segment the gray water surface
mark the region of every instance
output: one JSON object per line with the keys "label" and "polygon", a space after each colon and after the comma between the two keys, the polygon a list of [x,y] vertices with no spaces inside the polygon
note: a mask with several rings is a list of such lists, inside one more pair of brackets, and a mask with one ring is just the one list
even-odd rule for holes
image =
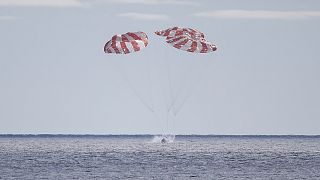
{"label": "gray water surface", "polygon": [[41,136],[30,136],[0,135],[0,179],[256,179],[320,179],[320,136],[176,136],[174,142],[163,144],[155,140],[152,135],[134,136],[60,136],[45,135]]}

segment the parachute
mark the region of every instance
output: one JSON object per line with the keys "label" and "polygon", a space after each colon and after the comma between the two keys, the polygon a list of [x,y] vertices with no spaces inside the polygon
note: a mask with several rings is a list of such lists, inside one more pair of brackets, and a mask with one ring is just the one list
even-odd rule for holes
{"label": "parachute", "polygon": [[128,32],[124,34],[120,35],[115,35],[105,44],[104,48],[104,52],[107,53],[126,54],[139,51],[148,45],[148,38],[146,34],[147,33],[142,32],[138,31],[140,32]]}
{"label": "parachute", "polygon": [[[174,138],[168,139],[169,125],[169,121],[172,123],[191,95],[200,79],[204,69],[212,58],[201,57],[202,61],[194,61],[194,58],[183,58],[186,56],[195,55],[193,54],[178,54],[184,61],[179,61],[176,54],[167,53],[165,48],[162,44],[151,51],[145,51],[146,54],[155,53],[161,55],[159,58],[144,58],[144,54],[138,53],[133,55],[129,58],[126,56],[115,56],[111,59],[121,59],[124,61],[113,61],[117,70],[133,93],[140,101],[154,116],[159,122],[166,118],[166,127],[163,134],[168,134],[161,137],[161,142],[172,142]],[[175,48],[194,53],[208,53],[218,50],[214,44],[207,41],[203,33],[195,29],[189,28],[174,27],[155,32],[155,34],[166,38],[166,42]],[[148,36],[143,32],[140,31],[136,32],[130,32],[120,35],[115,35],[104,45],[104,53],[125,54],[139,51],[143,48],[147,47],[148,43]],[[132,57],[140,59],[139,61],[131,61]]]}
{"label": "parachute", "polygon": [[217,49],[215,45],[214,44],[207,41],[206,40],[203,33],[195,29],[190,28],[186,28],[174,27],[172,28],[166,29],[164,30],[156,31],[155,34],[166,37],[166,42],[178,49],[190,52],[197,53],[206,53],[215,51]]}

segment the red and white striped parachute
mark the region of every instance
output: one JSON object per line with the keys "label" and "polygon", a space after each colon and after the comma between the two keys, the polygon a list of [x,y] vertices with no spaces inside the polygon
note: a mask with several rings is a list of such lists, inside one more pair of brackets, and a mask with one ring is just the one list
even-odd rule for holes
{"label": "red and white striped parachute", "polygon": [[[167,118],[167,131],[170,118],[175,119],[191,95],[196,83],[198,82],[201,75],[199,72],[201,65],[211,61],[194,61],[194,58],[190,58],[184,59],[183,64],[180,63],[183,61],[172,61],[177,58],[161,58],[161,62],[152,58],[142,57],[141,61],[129,61],[135,66],[131,66],[128,61],[115,61],[116,67],[128,86],[134,94],[149,111],[154,115],[156,119],[163,118]],[[203,33],[195,29],[187,28],[174,27],[164,30],[155,32],[155,34],[165,37],[167,43],[178,49],[195,53],[207,53],[215,51],[217,49],[215,45],[207,41]],[[126,54],[139,51],[148,46],[148,38],[145,32],[130,32],[120,35],[115,35],[104,45],[104,53],[122,54]],[[131,59],[128,55],[122,59]],[[110,59],[116,60],[119,57],[115,57]],[[139,88],[139,84],[143,84],[144,85]],[[140,67],[137,69],[131,67],[133,67]],[[146,71],[142,68],[147,68]]]}
{"label": "red and white striped parachute", "polygon": [[121,35],[114,35],[111,39],[111,40],[106,43],[104,47],[104,52],[107,53],[126,54],[138,51],[140,51],[140,50],[148,45],[148,38],[145,32],[129,32]]}
{"label": "red and white striped parachute", "polygon": [[165,29],[167,30],[156,31],[155,34],[166,37],[166,42],[178,49],[179,49],[190,52],[199,53],[206,53],[215,51],[217,49],[215,45],[205,40],[204,35],[203,33],[195,29],[190,28],[186,28],[174,27],[173,28]]}

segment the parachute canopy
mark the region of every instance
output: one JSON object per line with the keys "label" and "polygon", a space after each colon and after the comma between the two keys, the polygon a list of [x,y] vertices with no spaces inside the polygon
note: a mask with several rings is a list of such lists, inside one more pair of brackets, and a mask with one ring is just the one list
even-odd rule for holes
{"label": "parachute canopy", "polygon": [[166,42],[178,49],[190,52],[199,53],[206,53],[215,51],[217,49],[215,45],[214,44],[207,41],[206,40],[203,33],[195,29],[190,28],[186,28],[174,27],[172,28],[166,29],[164,30],[156,31],[155,34],[166,37]]}
{"label": "parachute canopy", "polygon": [[128,32],[124,34],[120,35],[115,35],[105,44],[104,48],[104,52],[107,53],[126,54],[138,51],[140,51],[140,50],[148,45],[148,38],[146,34],[147,33],[142,32],[138,31],[140,32]]}

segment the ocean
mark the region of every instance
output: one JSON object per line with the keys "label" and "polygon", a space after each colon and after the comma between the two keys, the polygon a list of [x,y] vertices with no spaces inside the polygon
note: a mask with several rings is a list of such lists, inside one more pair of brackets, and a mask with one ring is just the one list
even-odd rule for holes
{"label": "ocean", "polygon": [[253,180],[277,179],[281,180],[292,179],[303,180],[301,179],[320,180],[320,136],[222,136],[178,135],[168,143],[161,143],[160,136],[146,135],[0,135],[0,179],[89,179],[246,179]]}

